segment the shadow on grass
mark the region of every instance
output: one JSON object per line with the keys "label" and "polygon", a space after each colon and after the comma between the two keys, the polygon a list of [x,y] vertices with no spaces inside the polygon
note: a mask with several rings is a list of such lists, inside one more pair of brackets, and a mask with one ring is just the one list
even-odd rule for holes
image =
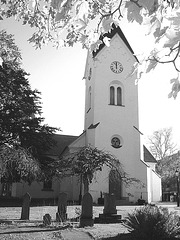
{"label": "shadow on grass", "polygon": [[[150,238],[143,238],[143,239],[138,237],[134,237],[131,233],[126,233],[124,234],[118,234],[118,235],[113,237],[103,238],[100,240],[147,240]],[[164,240],[176,240],[180,239],[179,237],[177,238],[173,237],[171,238],[164,238]],[[152,240],[157,240],[159,239],[152,238]]]}
{"label": "shadow on grass", "polygon": [[118,235],[113,237],[103,238],[100,240],[132,240],[132,235],[129,233],[125,233],[127,234],[118,234]]}

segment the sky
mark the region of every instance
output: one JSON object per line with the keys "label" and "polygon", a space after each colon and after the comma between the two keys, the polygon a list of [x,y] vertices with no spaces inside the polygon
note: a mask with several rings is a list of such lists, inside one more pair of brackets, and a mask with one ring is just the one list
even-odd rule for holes
{"label": "sky", "polygon": [[[47,124],[54,127],[59,127],[61,130],[60,134],[75,135],[79,135],[83,132],[84,124],[85,83],[83,79],[86,60],[87,51],[77,44],[74,47],[57,49],[51,46],[44,46],[41,50],[36,50],[27,40],[31,37],[32,31],[28,26],[24,26],[12,19],[0,21],[0,29],[5,29],[10,34],[14,35],[16,45],[20,48],[22,56],[22,66],[26,72],[30,73],[29,81],[33,89],[37,89],[41,92],[43,116]],[[176,73],[172,66],[164,64],[159,66],[153,71],[143,76],[138,83],[139,91],[139,129],[143,134],[146,142],[148,136],[152,135],[153,131],[163,128],[172,127],[173,131],[173,141],[177,144],[177,148],[180,149],[180,95],[176,100],[167,98],[171,89],[170,80]],[[135,52],[144,51],[152,44],[152,40],[145,37],[141,27],[137,25],[125,25],[121,26],[127,39]]]}

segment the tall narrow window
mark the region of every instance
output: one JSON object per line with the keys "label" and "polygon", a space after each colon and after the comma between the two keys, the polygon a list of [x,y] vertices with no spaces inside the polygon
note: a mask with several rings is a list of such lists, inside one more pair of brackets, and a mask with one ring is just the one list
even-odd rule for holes
{"label": "tall narrow window", "polygon": [[91,96],[91,87],[89,87],[88,94],[88,112],[91,108],[91,99],[92,101]]}
{"label": "tall narrow window", "polygon": [[89,93],[89,108],[91,108],[91,90]]}
{"label": "tall narrow window", "polygon": [[117,90],[117,105],[122,106],[122,91],[121,87],[118,87]]}
{"label": "tall narrow window", "polygon": [[115,90],[113,86],[111,86],[110,89],[110,105],[115,105]]}

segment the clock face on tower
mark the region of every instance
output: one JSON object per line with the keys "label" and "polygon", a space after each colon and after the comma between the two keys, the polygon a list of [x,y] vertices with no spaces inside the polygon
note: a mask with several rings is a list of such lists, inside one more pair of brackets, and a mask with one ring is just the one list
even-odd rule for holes
{"label": "clock face on tower", "polygon": [[117,61],[115,61],[111,63],[110,68],[114,73],[118,73],[117,74],[122,72],[123,71],[123,67],[121,63]]}

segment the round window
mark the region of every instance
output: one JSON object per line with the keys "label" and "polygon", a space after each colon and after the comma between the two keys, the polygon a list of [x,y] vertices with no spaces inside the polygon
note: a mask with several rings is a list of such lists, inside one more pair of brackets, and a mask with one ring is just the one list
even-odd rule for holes
{"label": "round window", "polygon": [[111,143],[112,147],[117,148],[118,148],[122,147],[120,139],[118,137],[114,137],[111,139]]}

